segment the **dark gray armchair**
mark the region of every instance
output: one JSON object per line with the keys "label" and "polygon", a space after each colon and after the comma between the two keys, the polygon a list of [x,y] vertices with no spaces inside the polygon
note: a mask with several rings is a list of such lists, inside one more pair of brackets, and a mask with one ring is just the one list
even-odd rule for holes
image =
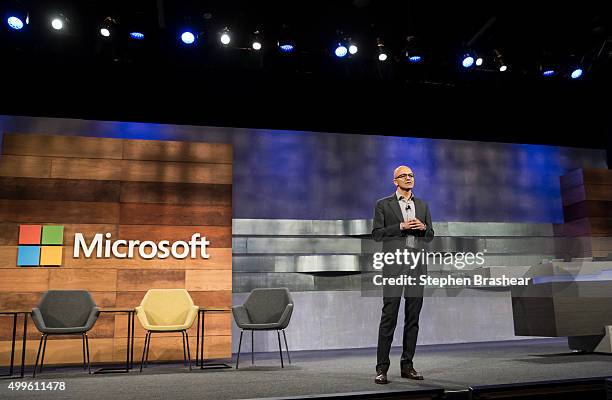
{"label": "dark gray armchair", "polygon": [[289,363],[291,363],[290,356],[285,331],[290,321],[294,306],[289,290],[286,288],[263,288],[252,290],[244,305],[232,307],[233,316],[238,327],[241,329],[236,366],[238,370],[243,332],[251,330],[251,338],[252,362],[254,365],[254,331],[259,330],[276,330],[279,344],[279,351],[281,362],[281,367],[284,368],[282,349],[280,337],[280,333],[282,330]]}
{"label": "dark gray armchair", "polygon": [[48,335],[54,335],[81,334],[83,341],[83,367],[91,373],[87,332],[92,329],[99,315],[99,310],[89,292],[84,290],[50,290],[45,293],[41,299],[38,307],[32,309],[32,318],[35,325],[42,334],[39,345],[33,376],[35,378],[42,346],[42,357],[40,363],[39,372],[42,371]]}

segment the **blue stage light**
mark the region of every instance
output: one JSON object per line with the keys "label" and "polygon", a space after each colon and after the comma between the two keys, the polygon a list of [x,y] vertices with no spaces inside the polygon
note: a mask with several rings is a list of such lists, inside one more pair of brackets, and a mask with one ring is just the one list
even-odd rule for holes
{"label": "blue stage light", "polygon": [[182,42],[189,45],[194,43],[195,41],[195,36],[192,32],[186,31],[181,34],[181,38]]}
{"label": "blue stage light", "polygon": [[279,47],[280,51],[286,53],[290,53],[294,51],[294,47],[293,45],[288,43],[283,43],[285,44],[279,44]]}
{"label": "blue stage light", "polygon": [[145,36],[143,33],[139,32],[131,32],[130,35],[131,38],[135,40],[143,40]]}
{"label": "blue stage light", "polygon": [[14,16],[10,16],[7,20],[9,27],[15,30],[20,30],[22,29],[24,25],[22,20],[18,17]]}
{"label": "blue stage light", "polygon": [[579,78],[583,75],[583,71],[581,68],[577,68],[572,71],[570,76],[572,80],[573,79],[577,79]]}
{"label": "blue stage light", "polygon": [[408,57],[408,60],[412,63],[420,63],[422,61],[422,57],[418,55],[415,55]]}
{"label": "blue stage light", "polygon": [[336,47],[335,52],[334,52],[337,57],[342,58],[346,56],[348,52],[347,48],[343,45],[342,46],[341,44]]}
{"label": "blue stage light", "polygon": [[462,61],[462,66],[465,68],[469,68],[473,66],[474,64],[474,58],[470,55],[465,55]]}
{"label": "blue stage light", "polygon": [[555,71],[551,69],[547,69],[543,71],[542,74],[545,77],[549,77],[554,75],[555,73]]}

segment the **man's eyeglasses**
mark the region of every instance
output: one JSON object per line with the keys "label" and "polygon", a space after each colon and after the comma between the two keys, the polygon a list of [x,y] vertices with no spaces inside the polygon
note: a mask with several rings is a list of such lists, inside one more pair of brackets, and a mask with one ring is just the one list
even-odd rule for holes
{"label": "man's eyeglasses", "polygon": [[411,174],[403,174],[399,175],[393,179],[405,179],[409,177],[410,179],[414,179],[414,174],[410,173]]}

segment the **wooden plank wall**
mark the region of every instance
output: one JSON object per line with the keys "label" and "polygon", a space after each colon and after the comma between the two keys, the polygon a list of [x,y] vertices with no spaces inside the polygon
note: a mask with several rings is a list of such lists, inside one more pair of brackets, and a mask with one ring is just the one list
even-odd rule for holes
{"label": "wooden plank wall", "polygon": [[[30,309],[37,304],[42,293],[49,289],[88,289],[100,307],[133,307],[138,305],[147,290],[153,288],[187,288],[197,305],[229,308],[231,304],[232,276],[231,266],[232,178],[232,146],[227,144],[219,144],[12,134],[4,133],[0,161],[0,309]],[[97,233],[110,232],[114,238],[146,240],[187,240],[198,231],[211,242],[208,260],[194,259],[72,259],[72,245],[75,232],[81,232],[88,238]],[[65,226],[63,260],[61,267],[16,267],[18,226],[25,223],[58,224]],[[93,362],[123,361],[125,357],[126,316],[103,315],[90,334],[90,349]],[[231,316],[229,312],[207,316],[205,322],[205,358],[231,358]],[[50,336],[45,363],[81,363],[81,343],[78,337]],[[150,359],[182,360],[181,334],[155,335],[150,350]],[[0,320],[0,365],[9,363],[12,320],[3,316]],[[40,334],[30,322],[28,335],[27,364],[34,364]],[[143,347],[144,331],[136,321],[135,358],[139,357]],[[193,356],[195,349],[196,324],[190,331]]]}
{"label": "wooden plank wall", "polygon": [[569,237],[584,237],[584,248],[583,257],[606,257],[612,253],[612,242],[608,239],[612,238],[612,170],[606,169],[577,169],[563,175],[560,179],[563,204],[564,220],[563,233]]}

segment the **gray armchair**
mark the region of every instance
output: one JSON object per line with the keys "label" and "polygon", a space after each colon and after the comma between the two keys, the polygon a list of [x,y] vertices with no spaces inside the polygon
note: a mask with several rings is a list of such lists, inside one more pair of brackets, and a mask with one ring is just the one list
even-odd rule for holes
{"label": "gray armchair", "polygon": [[279,351],[281,362],[281,367],[284,368],[280,333],[282,330],[289,363],[291,363],[285,331],[290,321],[294,306],[289,290],[286,288],[263,288],[252,290],[244,305],[232,307],[233,316],[237,325],[241,330],[239,344],[236,366],[237,370],[239,366],[240,353],[243,334],[244,330],[251,331],[251,340],[252,344],[251,348],[252,362],[254,365],[254,331],[259,330],[276,330],[279,344]]}
{"label": "gray armchair", "polygon": [[91,373],[87,332],[92,329],[99,315],[99,310],[89,292],[84,290],[50,290],[45,293],[41,299],[38,307],[32,309],[32,318],[35,325],[42,334],[39,345],[33,376],[35,378],[42,346],[42,357],[40,363],[39,372],[42,371],[48,335],[81,334],[83,341],[83,367]]}

